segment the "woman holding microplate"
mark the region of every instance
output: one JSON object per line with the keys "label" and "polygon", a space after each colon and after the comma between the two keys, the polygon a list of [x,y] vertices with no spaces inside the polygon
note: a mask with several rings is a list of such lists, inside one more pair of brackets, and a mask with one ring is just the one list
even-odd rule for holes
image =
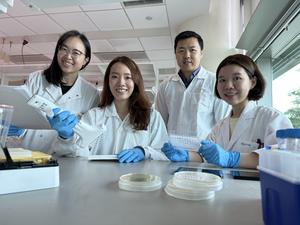
{"label": "woman holding microplate", "polygon": [[[272,145],[276,144],[276,130],[280,129],[291,128],[292,125],[290,121],[285,115],[273,108],[257,105],[256,101],[263,97],[265,86],[265,81],[262,74],[253,60],[247,56],[239,54],[229,56],[222,61],[218,67],[216,72],[217,80],[215,87],[215,93],[217,97],[222,99],[232,106],[230,115],[217,123],[208,136],[207,140],[200,141],[201,146],[198,152],[208,163],[212,163],[222,167],[227,167],[232,168],[236,167],[251,168],[256,168],[258,164],[259,151],[254,151],[261,148],[265,145]],[[188,152],[183,149],[177,149],[166,143],[162,149],[169,159],[181,159],[177,161],[190,161]]]}

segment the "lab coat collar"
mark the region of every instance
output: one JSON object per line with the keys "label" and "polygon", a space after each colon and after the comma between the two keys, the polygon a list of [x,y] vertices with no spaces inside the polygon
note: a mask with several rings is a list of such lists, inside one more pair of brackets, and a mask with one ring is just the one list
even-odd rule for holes
{"label": "lab coat collar", "polygon": [[255,101],[249,101],[245,108],[244,109],[240,117],[247,119],[251,119],[251,118],[255,117],[255,111],[252,110],[254,109],[258,106],[257,105]]}
{"label": "lab coat collar", "polygon": [[[61,86],[57,86],[53,84],[49,84],[45,89],[46,91],[49,95],[50,96],[51,96],[53,101],[56,102],[58,98],[60,98],[62,95],[62,91],[60,87]],[[44,79],[46,78],[43,75]]]}
{"label": "lab coat collar", "polygon": [[79,75],[71,89],[66,93],[63,95],[62,96],[62,91],[60,85],[59,87],[55,85],[52,84],[47,87],[46,89],[49,94],[57,104],[63,104],[71,100],[73,101],[82,97],[82,95],[81,93],[85,91],[80,89],[84,86],[82,86],[82,79]]}
{"label": "lab coat collar", "polygon": [[110,117],[117,116],[118,118],[118,114],[116,110],[115,103],[113,102],[112,101],[111,105],[105,107],[105,115],[106,117]]}
{"label": "lab coat collar", "polygon": [[[119,120],[120,118],[119,116],[116,109],[115,104],[113,101],[112,104],[106,107],[105,108],[105,116],[108,117],[117,117]],[[127,115],[124,119],[121,124],[122,127],[123,125],[125,130],[126,128],[129,132],[130,131],[134,130],[130,124],[129,119],[129,115]]]}
{"label": "lab coat collar", "polygon": [[[248,128],[251,124],[251,120],[256,117],[256,110],[255,110],[257,106],[255,101],[249,101],[245,108],[244,109],[237,123],[227,147],[229,149],[231,149],[235,142],[239,140],[240,136],[244,134],[244,133]],[[226,120],[226,128],[227,126],[229,130],[230,128],[230,116],[228,116]],[[226,135],[225,139],[229,140],[229,131],[224,133],[227,133],[222,135]]]}
{"label": "lab coat collar", "polygon": [[[207,77],[207,74],[205,68],[202,66],[200,66],[200,69],[193,79],[202,79]],[[175,74],[177,75],[173,75],[171,78],[172,81],[181,81],[181,79],[179,75],[180,74]]]}

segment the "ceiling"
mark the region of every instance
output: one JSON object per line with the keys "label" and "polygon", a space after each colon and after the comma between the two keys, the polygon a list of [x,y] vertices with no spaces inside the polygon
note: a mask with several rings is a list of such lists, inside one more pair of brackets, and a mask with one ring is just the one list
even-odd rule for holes
{"label": "ceiling", "polygon": [[[12,8],[8,9],[7,13],[0,14],[0,53],[5,53],[8,57],[0,57],[0,74],[6,76],[12,76],[22,77],[33,71],[47,67],[53,56],[57,39],[62,33],[71,29],[76,29],[86,34],[90,41],[93,53],[90,64],[82,73],[84,77],[101,87],[104,72],[109,61],[118,55],[126,55],[133,58],[139,65],[142,71],[146,88],[150,89],[168,76],[177,72],[173,48],[173,40],[178,31],[178,27],[185,22],[200,15],[209,15],[210,0],[145,0],[139,1],[139,5],[131,6],[125,6],[126,4],[117,0],[84,0],[15,0]],[[22,44],[24,40],[28,41],[27,45]]]}

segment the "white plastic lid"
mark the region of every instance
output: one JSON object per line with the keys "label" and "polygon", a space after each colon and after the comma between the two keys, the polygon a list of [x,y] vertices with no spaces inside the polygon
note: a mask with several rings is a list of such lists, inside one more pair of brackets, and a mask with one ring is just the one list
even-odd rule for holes
{"label": "white plastic lid", "polygon": [[132,191],[152,191],[156,190],[160,188],[162,183],[160,177],[153,175],[149,174],[135,173],[131,173],[123,175],[119,178],[119,188],[123,190]]}
{"label": "white plastic lid", "polygon": [[174,185],[178,186],[177,187],[189,190],[210,191],[217,191],[221,189],[223,185],[222,181],[220,177],[216,175],[208,173],[195,171],[179,171],[181,172],[176,172],[173,179]]}
{"label": "white plastic lid", "polygon": [[167,194],[171,196],[179,199],[190,200],[204,200],[213,198],[215,196],[215,192],[213,191],[203,191],[186,189],[180,188],[175,185],[174,186],[174,181],[175,180],[171,179],[166,186],[165,189],[164,189]]}

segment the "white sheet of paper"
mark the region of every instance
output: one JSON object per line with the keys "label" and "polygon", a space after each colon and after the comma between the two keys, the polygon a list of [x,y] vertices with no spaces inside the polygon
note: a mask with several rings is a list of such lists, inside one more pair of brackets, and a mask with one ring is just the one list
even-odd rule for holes
{"label": "white sheet of paper", "polygon": [[117,155],[89,155],[88,158],[88,160],[93,161],[116,161],[118,160]]}
{"label": "white sheet of paper", "polygon": [[13,118],[11,123],[18,127],[29,129],[51,129],[50,125],[45,115],[39,110],[27,104],[28,99],[31,97],[27,91],[24,86],[8,86],[0,85],[0,104],[10,105],[14,106]]}

